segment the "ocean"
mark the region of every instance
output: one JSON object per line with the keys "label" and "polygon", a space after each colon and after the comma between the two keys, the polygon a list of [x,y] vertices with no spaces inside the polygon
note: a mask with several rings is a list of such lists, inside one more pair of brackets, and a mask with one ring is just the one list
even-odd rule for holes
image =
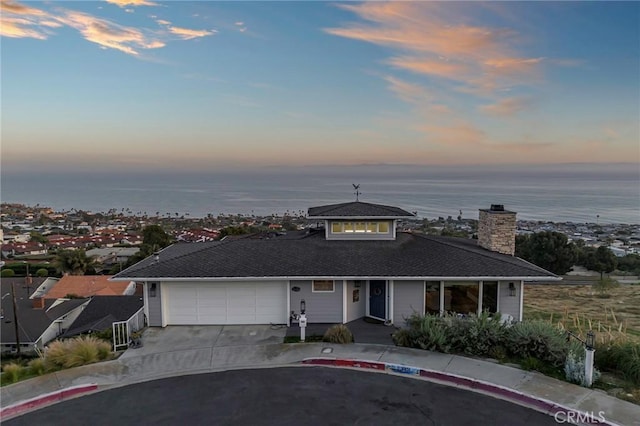
{"label": "ocean", "polygon": [[471,167],[417,166],[383,165],[271,168],[238,171],[185,173],[153,172],[72,173],[16,172],[2,174],[1,201],[53,207],[57,210],[81,209],[95,212],[128,209],[133,213],[197,217],[222,214],[249,214],[262,215],[305,212],[312,206],[356,200],[352,184],[360,184],[361,201],[397,206],[429,219],[448,216],[457,217],[461,210],[463,218],[478,218],[478,209],[501,203],[506,209],[518,212],[518,219],[562,222],[619,223],[640,224],[640,170],[637,164]]}

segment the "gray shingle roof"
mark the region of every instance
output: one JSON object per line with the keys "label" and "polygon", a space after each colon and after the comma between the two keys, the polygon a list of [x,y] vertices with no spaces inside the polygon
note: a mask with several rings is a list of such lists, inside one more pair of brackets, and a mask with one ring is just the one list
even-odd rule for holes
{"label": "gray shingle roof", "polygon": [[15,343],[15,328],[11,288],[14,283],[20,338],[21,344],[34,343],[51,324],[51,323],[87,301],[86,299],[72,299],[51,307],[56,300],[48,300],[44,309],[34,309],[32,300],[28,297],[45,279],[35,279],[28,289],[24,284],[24,278],[3,278],[1,284],[2,295],[6,296],[2,301],[2,310],[4,317],[1,326],[1,343]]}
{"label": "gray shingle roof", "polygon": [[413,214],[396,207],[355,201],[351,202],[329,205],[308,208],[308,216],[311,218],[317,217],[328,218],[353,218],[384,217],[393,218],[414,217]]}
{"label": "gray shingle roof", "polygon": [[[556,276],[547,271],[518,258],[489,251],[477,246],[476,240],[428,236],[420,234],[398,233],[396,240],[346,241],[325,240],[323,232],[301,233],[297,239],[290,238],[254,239],[249,238],[212,243],[196,243],[178,244],[168,247],[161,254],[159,263],[149,258],[117,274],[113,279],[166,278],[321,277],[524,277],[548,278]],[[187,251],[184,245],[191,246]]]}
{"label": "gray shingle roof", "polygon": [[126,321],[138,311],[143,306],[143,302],[140,296],[93,296],[88,305],[84,308],[82,312],[69,328],[63,337],[69,337],[90,331],[101,331],[110,327],[114,321]]}

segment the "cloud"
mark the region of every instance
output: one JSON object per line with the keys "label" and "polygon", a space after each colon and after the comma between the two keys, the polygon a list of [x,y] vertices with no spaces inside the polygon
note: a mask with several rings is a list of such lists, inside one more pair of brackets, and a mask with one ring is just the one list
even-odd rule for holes
{"label": "cloud", "polygon": [[479,146],[485,144],[486,140],[486,134],[482,130],[471,124],[463,121],[459,121],[452,125],[435,125],[429,124],[421,126],[420,130],[424,131],[427,135],[429,141],[438,144],[453,146]]}
{"label": "cloud", "polygon": [[196,30],[178,27],[172,27],[169,27],[169,31],[184,40],[188,40],[203,37],[212,35],[218,32],[215,30]]}
{"label": "cloud", "polygon": [[512,97],[508,98],[504,98],[493,104],[479,106],[481,111],[491,115],[502,116],[512,116],[526,109],[530,106],[531,102],[529,98],[521,97]]}
{"label": "cloud", "polygon": [[114,4],[122,8],[124,8],[128,6],[156,6],[159,4],[154,2],[146,0],[106,0],[106,2]]}
{"label": "cloud", "polygon": [[139,55],[138,49],[153,49],[165,46],[165,42],[147,35],[135,28],[122,26],[107,20],[98,18],[81,12],[67,11],[63,16],[56,18],[61,22],[79,31],[86,40],[98,44],[102,47],[115,49],[131,55]]}
{"label": "cloud", "polygon": [[156,20],[156,22],[160,25],[164,25],[166,26],[171,25],[171,22],[166,20],[160,19]]}
{"label": "cloud", "polygon": [[339,28],[326,28],[326,32],[333,35],[367,42],[392,48],[397,53],[386,61],[395,68],[436,79],[457,82],[463,92],[490,96],[501,90],[517,85],[529,85],[541,75],[540,64],[547,59],[539,57],[527,57],[516,49],[518,34],[513,29],[474,24],[464,17],[462,6],[448,2],[371,2],[358,4],[341,4],[337,6],[354,13],[366,23],[348,24]]}
{"label": "cloud", "polygon": [[48,34],[45,28],[39,28],[43,26],[51,28],[57,25],[48,19],[47,13],[43,10],[27,6],[11,1],[2,1],[1,5],[2,11],[0,18],[0,35],[13,38],[33,38],[43,40],[47,38]]}

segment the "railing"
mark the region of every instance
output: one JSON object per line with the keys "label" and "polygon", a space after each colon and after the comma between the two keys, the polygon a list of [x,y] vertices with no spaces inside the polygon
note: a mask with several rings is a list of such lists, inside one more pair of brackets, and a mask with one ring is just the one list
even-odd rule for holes
{"label": "railing", "polygon": [[126,321],[115,322],[112,324],[113,332],[113,350],[116,352],[121,349],[126,349],[130,346],[131,340],[131,334],[141,330],[145,325],[144,309],[140,308],[134,315]]}

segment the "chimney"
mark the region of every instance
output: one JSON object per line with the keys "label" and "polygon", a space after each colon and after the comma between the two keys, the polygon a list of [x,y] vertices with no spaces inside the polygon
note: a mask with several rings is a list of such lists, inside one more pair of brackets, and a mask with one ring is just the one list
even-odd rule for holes
{"label": "chimney", "polygon": [[513,256],[515,252],[516,213],[504,209],[504,205],[496,204],[492,204],[490,209],[479,209],[478,239],[478,244],[484,248],[496,252]]}
{"label": "chimney", "polygon": [[45,301],[44,297],[34,297],[32,300],[32,305],[33,309],[44,309],[45,305]]}

